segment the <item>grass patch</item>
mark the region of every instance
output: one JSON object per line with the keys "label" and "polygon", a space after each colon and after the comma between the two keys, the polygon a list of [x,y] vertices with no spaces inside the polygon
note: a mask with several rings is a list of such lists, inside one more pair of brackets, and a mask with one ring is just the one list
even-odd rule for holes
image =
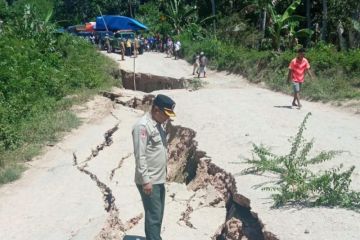
{"label": "grass patch", "polygon": [[205,82],[198,78],[195,78],[187,80],[187,89],[189,89],[193,91],[195,91],[200,89],[204,87],[205,83]]}
{"label": "grass patch", "polygon": [[23,140],[19,146],[10,150],[2,150],[0,157],[0,185],[6,183],[13,181],[19,178],[23,170],[27,169],[20,163],[30,161],[34,157],[40,154],[44,145],[52,145],[59,141],[64,134],[74,128],[78,127],[81,123],[80,119],[72,112],[68,110],[64,111],[46,112],[32,119],[30,119],[22,124],[19,130],[19,134],[21,135]]}
{"label": "grass patch", "polygon": [[21,176],[21,174],[25,169],[26,168],[22,165],[17,164],[13,164],[11,165],[6,165],[5,167],[1,168],[0,169],[0,185],[16,180]]}
{"label": "grass patch", "polygon": [[52,144],[59,140],[59,138],[62,134],[59,133],[68,131],[79,126],[80,125],[80,121],[75,114],[69,111],[59,111],[61,112],[56,112],[42,115],[23,125],[21,130],[22,134],[27,140],[27,142],[33,143],[41,143]]}

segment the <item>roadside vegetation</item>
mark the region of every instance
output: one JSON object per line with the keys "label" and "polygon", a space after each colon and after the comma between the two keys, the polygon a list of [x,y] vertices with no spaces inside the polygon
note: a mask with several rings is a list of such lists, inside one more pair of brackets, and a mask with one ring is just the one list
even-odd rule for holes
{"label": "roadside vegetation", "polygon": [[60,137],[62,132],[67,131],[79,125],[81,120],[76,117],[70,110],[72,105],[82,102],[99,91],[116,84],[115,80],[111,75],[112,68],[116,65],[100,54],[85,40],[65,34],[56,33],[56,26],[50,22],[51,12],[42,16],[31,5],[25,4],[12,8],[6,4],[7,11],[0,17],[4,22],[0,36],[0,166],[0,185],[18,178],[24,168],[23,163],[40,153],[44,144],[51,145]]}
{"label": "roadside vegetation", "polygon": [[[190,62],[194,52],[204,51],[210,59],[210,66],[215,69],[220,70],[225,70],[243,75],[250,81],[256,83],[265,82],[269,88],[291,94],[291,87],[287,82],[288,66],[290,61],[296,56],[296,52],[292,50],[288,50],[283,52],[269,51],[260,51],[230,44],[217,39],[204,39],[201,41],[192,42],[183,37],[184,52],[185,58]],[[314,79],[307,77],[301,94],[309,100],[318,101],[324,101],[354,99],[360,99],[360,50],[350,50],[346,52],[338,52],[334,46],[321,43],[307,51],[306,56],[309,60],[311,65],[311,70],[315,75]]]}
{"label": "roadside vegetation", "polygon": [[304,139],[303,134],[306,129],[306,122],[311,114],[308,113],[299,128],[298,132],[295,137],[291,139],[291,149],[289,154],[279,156],[271,152],[270,149],[262,145],[253,144],[253,159],[249,159],[245,162],[252,166],[242,171],[242,174],[251,174],[260,175],[264,174],[271,175],[271,181],[263,183],[259,186],[263,190],[273,192],[272,197],[274,201],[274,206],[279,207],[287,205],[316,206],[340,207],[360,211],[360,193],[350,189],[351,177],[355,168],[353,165],[348,169],[343,170],[343,165],[327,170],[317,171],[312,170],[311,166],[333,159],[336,155],[341,154],[341,151],[322,151],[317,155],[313,157],[308,157],[314,143],[314,139],[307,141]]}
{"label": "roadside vegetation", "polygon": [[315,101],[328,101],[337,100],[360,99],[360,2],[348,0],[332,1],[285,0],[281,1],[254,0],[238,1],[208,1],[200,0],[196,1],[176,0],[157,1],[153,0],[140,5],[137,17],[147,24],[153,33],[169,34],[182,42],[182,54],[190,63],[195,52],[204,52],[210,61],[210,66],[215,69],[228,71],[244,75],[250,81],[256,83],[265,82],[268,87],[276,91],[291,93],[291,87],[287,82],[288,64],[296,55],[296,50],[301,47],[306,47],[308,51],[306,55],[310,62],[312,71],[316,77],[312,80],[307,78],[302,93],[305,98]]}

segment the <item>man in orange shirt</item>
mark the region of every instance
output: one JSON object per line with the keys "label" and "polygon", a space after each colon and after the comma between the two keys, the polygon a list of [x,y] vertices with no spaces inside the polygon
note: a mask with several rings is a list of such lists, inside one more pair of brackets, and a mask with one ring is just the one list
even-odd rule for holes
{"label": "man in orange shirt", "polygon": [[292,102],[292,106],[296,106],[301,109],[300,96],[300,92],[301,86],[304,81],[304,77],[306,73],[310,73],[309,74],[312,79],[312,76],[309,70],[310,69],[310,65],[308,61],[304,56],[305,56],[305,50],[306,49],[302,48],[298,50],[298,52],[297,57],[292,60],[289,65],[288,82],[292,81],[294,93],[294,97]]}

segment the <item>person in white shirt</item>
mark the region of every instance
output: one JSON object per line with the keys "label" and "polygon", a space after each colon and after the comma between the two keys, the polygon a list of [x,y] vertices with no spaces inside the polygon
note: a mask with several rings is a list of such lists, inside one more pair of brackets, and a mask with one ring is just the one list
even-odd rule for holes
{"label": "person in white shirt", "polygon": [[177,41],[175,44],[175,60],[178,59],[179,59],[180,53],[181,45],[180,41]]}

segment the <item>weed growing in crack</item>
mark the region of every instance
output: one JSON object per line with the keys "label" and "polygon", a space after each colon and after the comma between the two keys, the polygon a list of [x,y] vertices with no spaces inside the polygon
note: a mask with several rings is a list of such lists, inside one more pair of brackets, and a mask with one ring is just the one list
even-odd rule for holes
{"label": "weed growing in crack", "polygon": [[263,190],[276,192],[271,195],[274,201],[274,206],[279,207],[288,204],[304,204],[312,206],[337,206],[350,209],[360,210],[360,192],[350,191],[351,176],[355,168],[354,166],[342,171],[343,165],[325,171],[315,172],[311,171],[308,166],[331,160],[335,156],[341,153],[341,151],[322,151],[316,157],[309,158],[308,155],[312,148],[314,143],[313,139],[307,142],[304,138],[303,134],[306,128],[306,123],[311,113],[308,113],[301,124],[295,137],[291,140],[291,149],[288,155],[279,156],[269,151],[270,149],[262,145],[253,144],[253,159],[247,159],[246,162],[252,166],[242,171],[242,174],[258,174],[269,173],[274,174],[279,178],[269,187],[270,181],[261,185]]}
{"label": "weed growing in crack", "polygon": [[198,89],[203,88],[205,84],[201,79],[197,78],[192,78],[194,79],[190,79],[186,82],[188,82],[187,87],[187,89],[189,89],[193,91],[200,90]]}

